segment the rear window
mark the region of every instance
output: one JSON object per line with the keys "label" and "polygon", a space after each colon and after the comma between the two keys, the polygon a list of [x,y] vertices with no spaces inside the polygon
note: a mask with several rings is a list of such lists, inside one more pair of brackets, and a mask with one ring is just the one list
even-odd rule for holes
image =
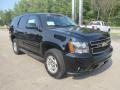
{"label": "rear window", "polygon": [[33,15],[31,15],[28,20],[27,23],[28,24],[25,26],[30,27],[32,28],[37,27],[37,17]]}

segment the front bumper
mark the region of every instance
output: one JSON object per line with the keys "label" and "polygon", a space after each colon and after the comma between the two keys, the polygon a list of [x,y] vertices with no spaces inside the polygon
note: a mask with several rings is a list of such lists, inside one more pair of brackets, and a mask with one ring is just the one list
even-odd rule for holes
{"label": "front bumper", "polygon": [[68,72],[77,72],[86,71],[90,71],[94,69],[98,68],[105,64],[109,59],[110,61],[110,59],[112,55],[113,48],[111,47],[106,50],[106,51],[99,54],[95,54],[95,55],[88,53],[90,54],[75,54],[69,53],[65,55],[64,54],[64,58],[66,66]]}

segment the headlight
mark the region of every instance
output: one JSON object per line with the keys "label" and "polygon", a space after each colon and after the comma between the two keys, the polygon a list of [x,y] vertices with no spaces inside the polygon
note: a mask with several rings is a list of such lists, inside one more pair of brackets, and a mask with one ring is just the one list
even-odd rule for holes
{"label": "headlight", "polygon": [[80,42],[74,38],[72,38],[72,39],[69,43],[69,49],[71,53],[81,53],[79,54],[85,53],[89,53],[89,50],[88,43],[84,42]]}

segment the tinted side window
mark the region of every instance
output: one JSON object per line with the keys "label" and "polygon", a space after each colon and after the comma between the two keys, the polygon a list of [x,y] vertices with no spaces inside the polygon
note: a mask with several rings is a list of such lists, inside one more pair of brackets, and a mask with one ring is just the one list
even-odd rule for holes
{"label": "tinted side window", "polygon": [[20,19],[20,16],[15,16],[17,17],[14,17],[11,23],[11,26],[17,27],[18,23]]}
{"label": "tinted side window", "polygon": [[20,20],[19,24],[19,28],[25,28],[25,26],[27,22],[29,16],[27,15],[23,16],[22,17]]}
{"label": "tinted side window", "polygon": [[97,22],[96,25],[101,25],[100,22]]}
{"label": "tinted side window", "polygon": [[103,22],[103,26],[107,26],[107,23],[105,22]]}
{"label": "tinted side window", "polygon": [[31,28],[36,28],[37,26],[37,17],[32,15],[33,16],[30,16],[27,22],[27,23],[26,27]]}
{"label": "tinted side window", "polygon": [[103,27],[105,25],[103,21],[102,23]]}

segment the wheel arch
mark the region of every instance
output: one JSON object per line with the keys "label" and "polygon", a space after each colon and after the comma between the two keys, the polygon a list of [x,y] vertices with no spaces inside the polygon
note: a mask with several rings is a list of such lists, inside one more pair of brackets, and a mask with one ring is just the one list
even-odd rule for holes
{"label": "wheel arch", "polygon": [[44,55],[47,50],[55,48],[61,51],[63,51],[62,47],[59,45],[53,42],[46,42],[42,43],[42,51],[43,57]]}
{"label": "wheel arch", "polygon": [[13,35],[10,36],[12,43],[13,41],[16,37]]}

